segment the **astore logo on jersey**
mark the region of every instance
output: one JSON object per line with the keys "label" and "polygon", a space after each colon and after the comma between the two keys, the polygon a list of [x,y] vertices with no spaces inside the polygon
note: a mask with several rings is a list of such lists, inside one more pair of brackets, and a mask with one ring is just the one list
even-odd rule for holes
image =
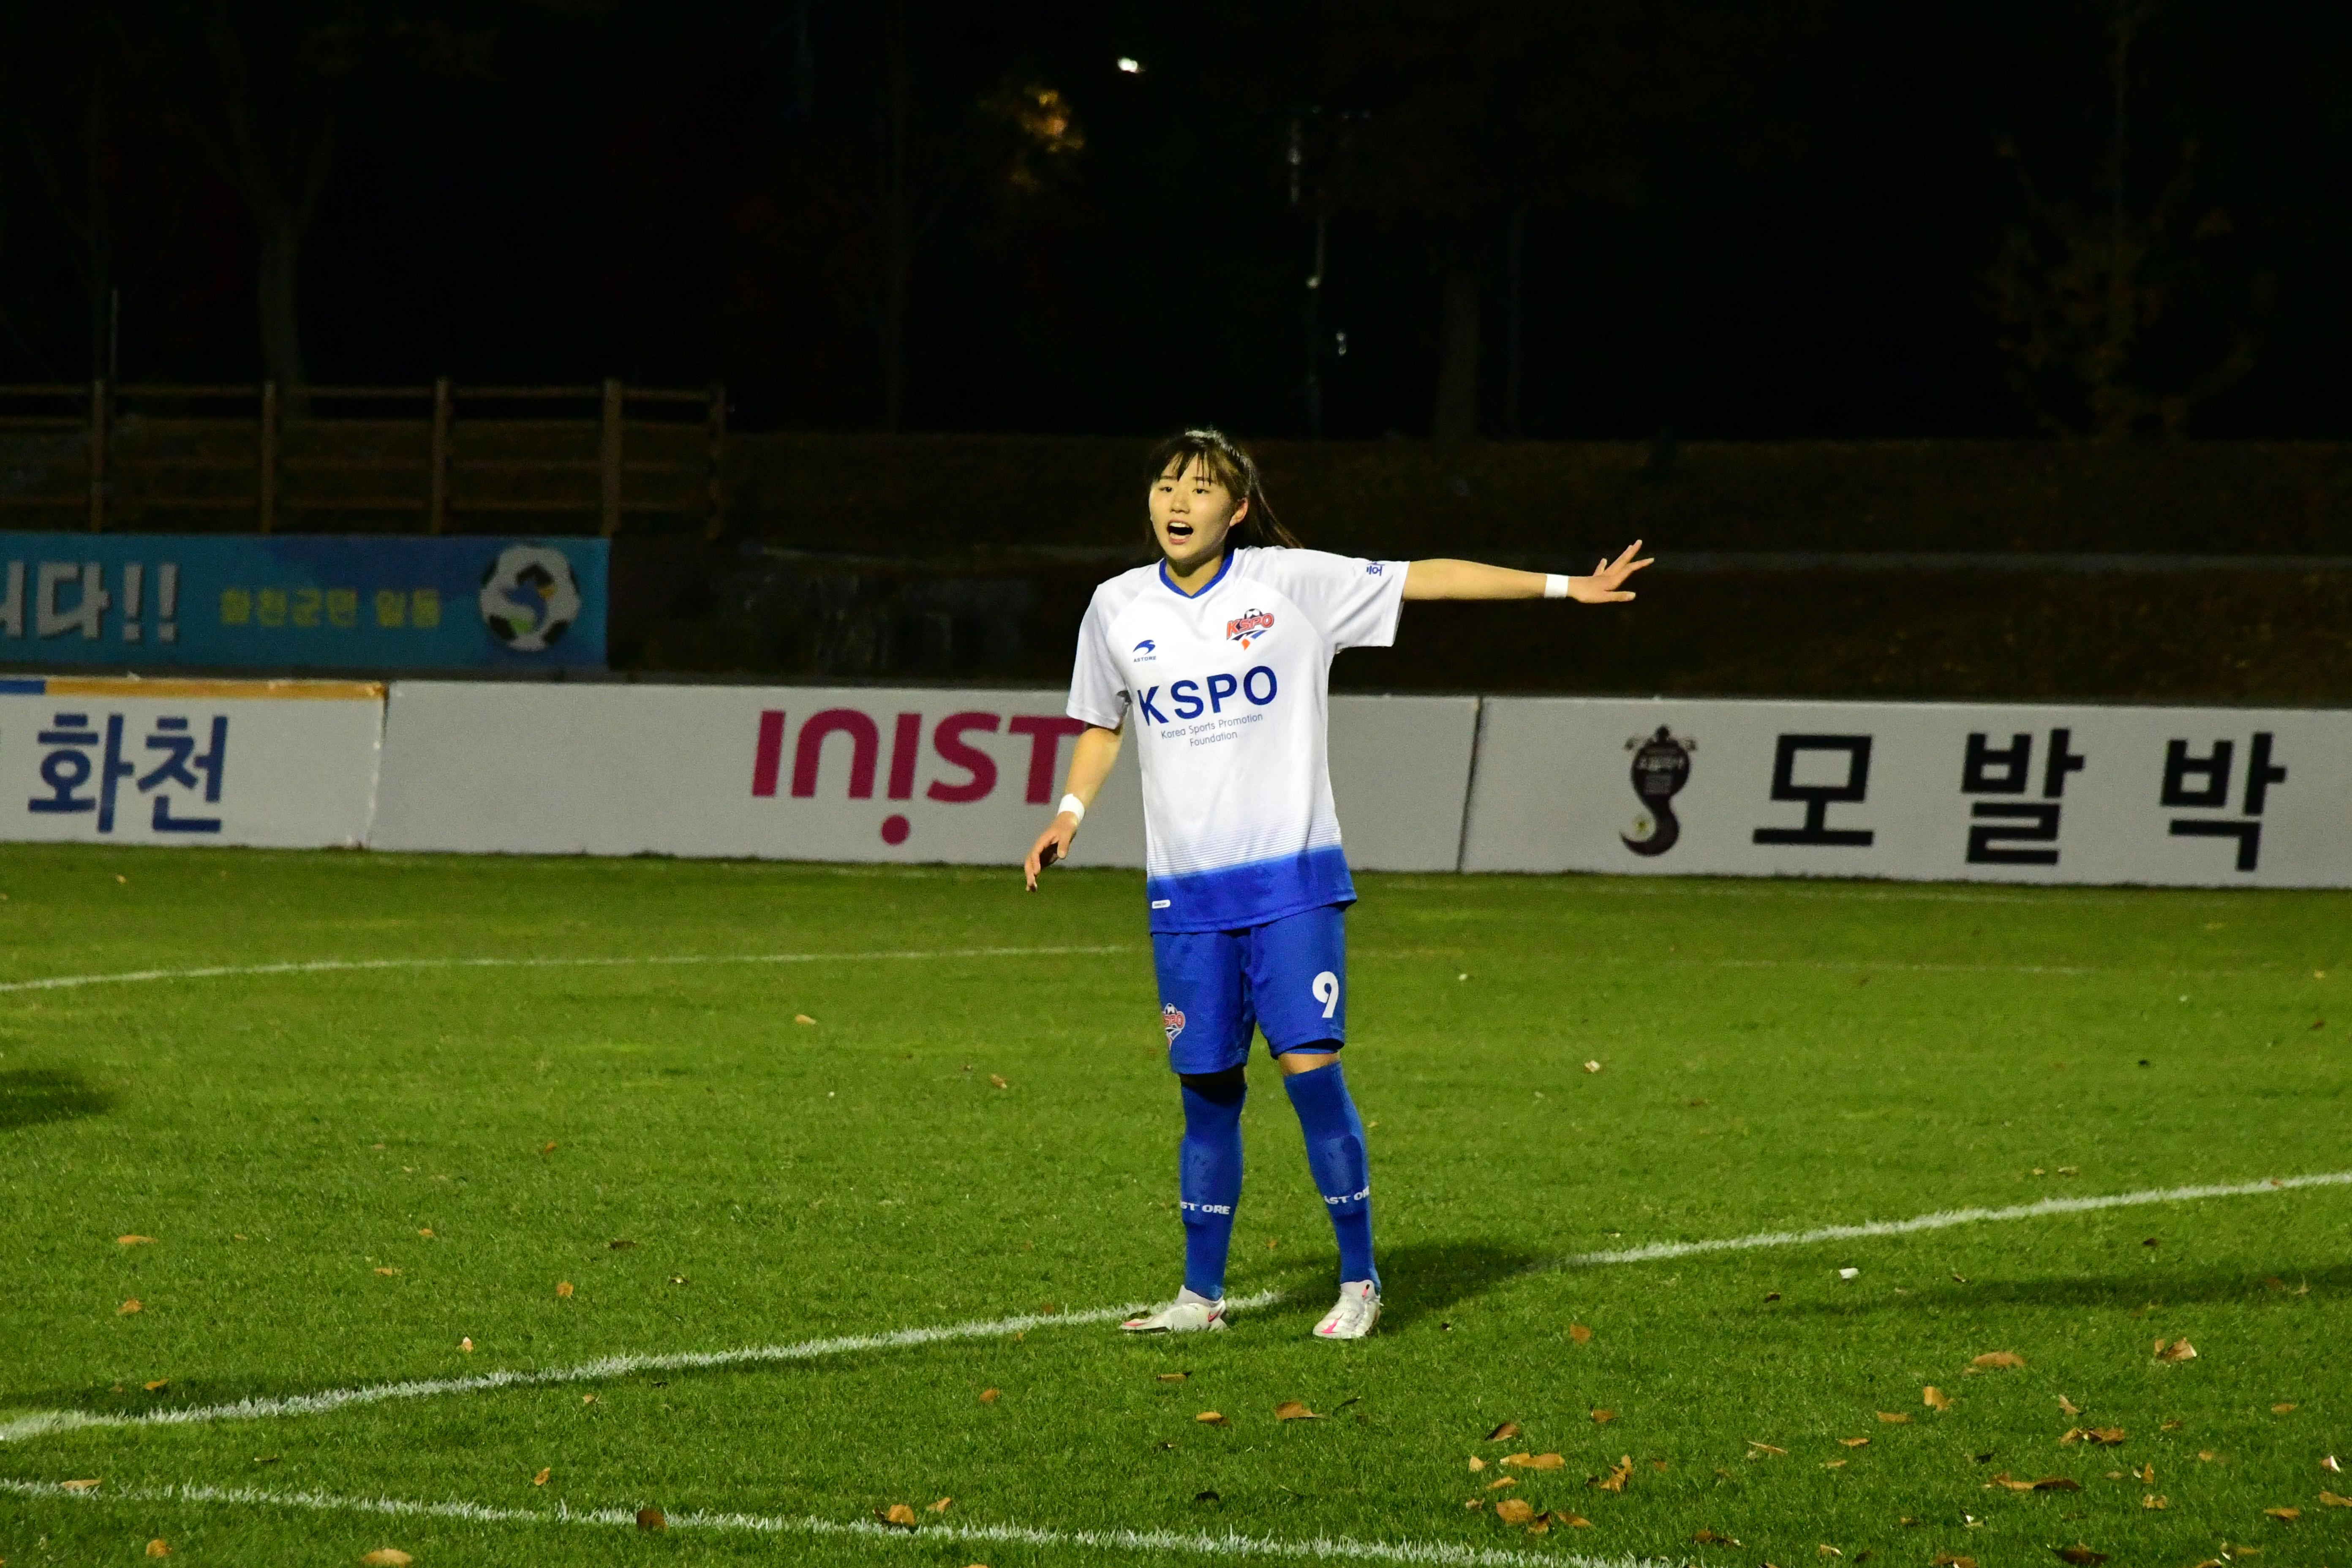
{"label": "astore logo on jersey", "polygon": [[1133,662],[1148,662],[1156,660],[1157,645],[1153,639],[1146,638],[1135,643],[1132,652]]}
{"label": "astore logo on jersey", "polygon": [[[1223,713],[1228,701],[1238,696],[1252,706],[1262,707],[1274,700],[1279,687],[1271,667],[1255,666],[1238,678],[1229,673],[1213,674],[1202,680],[1190,678],[1175,680],[1166,688],[1168,700],[1179,720],[1199,719],[1204,712]],[[1137,702],[1144,717],[1153,723],[1167,724],[1171,719],[1154,703],[1163,689],[1156,685],[1144,689]]]}
{"label": "astore logo on jersey", "polygon": [[1276,619],[1271,613],[1258,611],[1253,607],[1240,617],[1227,622],[1226,634],[1229,641],[1239,641],[1245,650],[1254,640],[1265,635],[1272,629]]}

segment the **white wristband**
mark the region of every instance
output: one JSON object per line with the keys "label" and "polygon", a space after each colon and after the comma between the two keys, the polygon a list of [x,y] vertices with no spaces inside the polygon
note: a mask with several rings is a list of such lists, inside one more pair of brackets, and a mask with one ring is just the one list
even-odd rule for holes
{"label": "white wristband", "polygon": [[1546,575],[1544,595],[1546,599],[1563,599],[1570,596],[1570,577],[1567,574],[1550,574]]}
{"label": "white wristband", "polygon": [[1058,813],[1071,816],[1082,824],[1087,808],[1084,803],[1073,794],[1066,794],[1059,802]]}

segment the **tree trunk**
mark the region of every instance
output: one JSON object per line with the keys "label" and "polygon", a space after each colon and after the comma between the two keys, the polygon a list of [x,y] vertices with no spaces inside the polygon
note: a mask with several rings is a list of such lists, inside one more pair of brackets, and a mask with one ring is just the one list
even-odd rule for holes
{"label": "tree trunk", "polygon": [[297,289],[303,224],[299,214],[282,210],[257,214],[258,233],[257,303],[265,379],[277,383],[287,412],[297,416],[308,411],[303,391],[306,380],[299,338]]}
{"label": "tree trunk", "polygon": [[1476,273],[1465,262],[1448,263],[1442,281],[1440,359],[1435,403],[1434,435],[1441,441],[1467,440],[1477,436],[1479,376],[1480,292]]}

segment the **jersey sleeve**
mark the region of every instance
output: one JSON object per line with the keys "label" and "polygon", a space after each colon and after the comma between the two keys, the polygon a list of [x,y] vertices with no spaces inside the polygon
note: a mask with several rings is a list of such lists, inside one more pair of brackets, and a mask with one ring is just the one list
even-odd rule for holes
{"label": "jersey sleeve", "polygon": [[1310,616],[1334,648],[1391,646],[1400,616],[1408,563],[1349,557],[1324,552],[1297,549],[1263,551],[1256,563]]}
{"label": "jersey sleeve", "polygon": [[1090,603],[1079,631],[1066,712],[1071,717],[1104,729],[1116,729],[1121,726],[1129,697],[1112,657],[1107,633],[1110,616],[1098,592]]}

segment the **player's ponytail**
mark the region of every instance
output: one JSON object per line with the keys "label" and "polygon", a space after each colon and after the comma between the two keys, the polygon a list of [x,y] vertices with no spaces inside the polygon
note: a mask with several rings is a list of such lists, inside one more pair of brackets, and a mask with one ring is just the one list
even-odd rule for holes
{"label": "player's ponytail", "polygon": [[[1176,464],[1181,473],[1196,459],[1232,494],[1247,501],[1247,511],[1231,534],[1235,544],[1263,547],[1302,548],[1302,542],[1279,520],[1266,497],[1255,458],[1218,429],[1204,426],[1188,429],[1158,443],[1153,449],[1146,490]],[[1144,531],[1157,549],[1157,540],[1147,515]]]}

